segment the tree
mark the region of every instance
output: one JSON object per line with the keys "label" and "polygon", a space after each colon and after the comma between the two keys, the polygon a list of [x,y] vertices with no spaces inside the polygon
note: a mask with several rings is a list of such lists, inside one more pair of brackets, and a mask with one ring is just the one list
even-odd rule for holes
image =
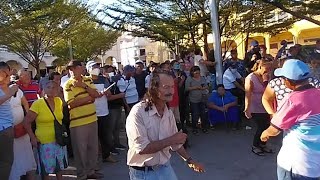
{"label": "tree", "polygon": [[320,26],[320,21],[313,18],[312,16],[320,14],[320,1],[318,0],[310,0],[306,1],[296,0],[259,0],[267,4],[269,4],[280,9],[285,12],[290,14],[295,17],[300,19],[304,19]]}
{"label": "tree", "polygon": [[103,27],[99,26],[94,22],[88,19],[89,20],[82,20],[81,23],[75,31],[74,31],[69,39],[64,39],[55,44],[50,50],[53,54],[59,58],[56,62],[60,62],[57,64],[61,65],[65,64],[69,59],[69,46],[68,41],[70,40],[72,45],[73,51],[73,58],[80,60],[85,60],[94,58],[102,54],[113,46],[120,34],[116,31],[107,30]]}
{"label": "tree", "polygon": [[45,53],[49,51],[51,47],[52,47],[61,40],[67,38],[69,34],[76,29],[79,21],[88,16],[88,9],[84,4],[74,1],[67,2],[63,0],[57,0],[53,1],[47,0],[36,1],[16,0],[11,1],[9,0],[4,0],[1,5],[0,18],[1,16],[0,33],[0,44],[6,46],[11,51],[19,55],[24,60],[34,67],[37,71],[38,77],[40,73],[39,65]]}
{"label": "tree", "polygon": [[[163,1],[149,0],[144,1],[136,0],[131,1],[119,0],[117,3],[106,7],[99,11],[113,21],[109,22],[101,21],[98,23],[111,27],[115,29],[132,33],[132,35],[140,37],[147,37],[156,41],[163,41],[173,50],[175,49],[176,45],[183,46],[183,43],[190,44],[191,40],[191,46],[196,46],[198,39],[196,26],[200,25],[202,20],[195,18],[194,8],[192,9],[191,3],[195,1],[179,1],[167,0]],[[205,0],[197,0],[201,2]],[[120,14],[116,16],[113,14]]]}
{"label": "tree", "polygon": [[[208,5],[205,0],[161,0],[163,1],[149,0],[143,1],[137,0],[127,1],[123,0],[119,0],[118,3],[108,6],[101,10],[108,18],[114,20],[110,22],[99,22],[122,31],[127,31],[132,33],[132,35],[143,37],[147,37],[154,40],[166,42],[169,47],[174,47],[178,44],[181,47],[190,48],[194,49],[198,46],[199,42],[203,41],[205,52],[208,51],[207,35],[211,31],[210,10]],[[249,35],[256,32],[275,34],[289,28],[293,23],[295,19],[293,18],[273,19],[274,14],[276,7],[260,2],[252,0],[219,0],[218,3],[220,31],[222,37],[234,38],[241,34],[245,34]],[[116,17],[114,14],[118,14]]]}

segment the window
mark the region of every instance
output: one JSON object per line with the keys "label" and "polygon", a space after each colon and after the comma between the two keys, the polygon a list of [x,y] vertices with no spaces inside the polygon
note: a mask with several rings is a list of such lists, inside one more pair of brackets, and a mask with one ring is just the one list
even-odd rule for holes
{"label": "window", "polygon": [[146,50],[144,49],[140,49],[140,56],[145,56],[146,54]]}

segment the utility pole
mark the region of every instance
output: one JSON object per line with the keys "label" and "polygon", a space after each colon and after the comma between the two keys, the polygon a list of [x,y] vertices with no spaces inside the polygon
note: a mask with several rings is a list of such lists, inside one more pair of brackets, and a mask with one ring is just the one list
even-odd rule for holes
{"label": "utility pole", "polygon": [[221,46],[220,27],[219,22],[218,5],[217,6],[218,1],[216,0],[209,0],[210,9],[211,13],[211,17],[212,31],[214,39],[214,55],[216,63],[216,78],[217,84],[222,84],[223,72],[222,63]]}

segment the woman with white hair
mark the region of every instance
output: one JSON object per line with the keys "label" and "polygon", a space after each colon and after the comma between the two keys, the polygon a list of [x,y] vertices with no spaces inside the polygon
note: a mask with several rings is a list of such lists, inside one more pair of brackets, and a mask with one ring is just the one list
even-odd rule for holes
{"label": "woman with white hair", "polygon": [[[54,121],[58,121],[62,125],[63,111],[63,103],[61,99],[57,96],[58,90],[59,85],[53,81],[49,81],[45,86],[43,92],[44,96],[33,103],[24,120],[25,127],[31,139],[32,146],[37,149],[38,153],[37,163],[38,167],[38,173],[42,175],[43,179],[45,180],[49,179],[49,174],[55,173],[58,180],[62,180],[62,175],[61,171],[67,167],[67,157],[66,153],[65,148],[61,146],[56,142],[55,133],[55,128]],[[36,129],[35,134],[31,128],[31,124],[34,120],[36,123]]]}

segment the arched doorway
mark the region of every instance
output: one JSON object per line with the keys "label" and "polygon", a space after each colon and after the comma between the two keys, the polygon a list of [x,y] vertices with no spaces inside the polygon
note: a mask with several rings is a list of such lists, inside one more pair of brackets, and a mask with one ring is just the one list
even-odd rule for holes
{"label": "arched doorway", "polygon": [[118,70],[118,63],[116,58],[112,56],[108,56],[110,57],[106,58],[105,63],[105,65],[111,65],[117,68]]}
{"label": "arched doorway", "polygon": [[[47,73],[47,69],[46,69],[47,67],[45,62],[43,61],[41,61],[39,65],[40,73],[41,76],[43,76]],[[31,71],[32,77],[35,77],[37,73],[37,71],[35,67],[34,67],[30,64],[28,64],[28,71]]]}

